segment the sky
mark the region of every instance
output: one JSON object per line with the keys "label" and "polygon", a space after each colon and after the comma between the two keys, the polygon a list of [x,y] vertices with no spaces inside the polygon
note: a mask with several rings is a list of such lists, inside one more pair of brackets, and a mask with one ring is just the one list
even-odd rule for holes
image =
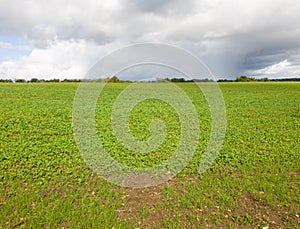
{"label": "sky", "polygon": [[[204,62],[218,79],[222,78],[233,79],[241,75],[257,77],[279,78],[300,77],[300,0],[294,0],[163,0],[53,0],[49,1],[43,0],[0,0],[0,78],[21,78],[25,79],[36,78],[50,79],[57,78],[82,78],[91,67],[104,56],[115,50],[131,44],[147,42],[156,42],[178,46],[187,50]],[[142,74],[146,72],[156,75],[160,73],[165,76],[175,74],[173,70],[169,72],[159,68],[148,66],[152,71],[133,69],[130,74]]]}

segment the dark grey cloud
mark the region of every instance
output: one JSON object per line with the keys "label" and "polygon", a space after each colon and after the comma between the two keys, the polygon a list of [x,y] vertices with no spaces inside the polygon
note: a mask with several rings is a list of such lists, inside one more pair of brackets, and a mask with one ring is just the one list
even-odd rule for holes
{"label": "dark grey cloud", "polygon": [[148,12],[157,12],[163,10],[161,9],[165,9],[165,7],[171,3],[172,3],[172,0],[151,0],[153,1],[145,0],[133,0],[131,1],[127,1],[127,4],[129,4],[133,7],[135,7],[143,11]]}
{"label": "dark grey cloud", "polygon": [[189,15],[194,14],[198,10],[200,10],[195,7],[197,2],[198,1],[192,0],[184,0],[186,1],[178,0],[151,0],[153,1],[145,0],[127,0],[126,3],[126,7],[147,13],[153,13],[159,15],[163,17],[181,17],[181,16],[189,14]]}
{"label": "dark grey cloud", "polygon": [[[43,57],[55,53],[57,56],[59,45],[63,42],[71,47],[75,45],[84,49],[84,44],[90,49],[94,48],[99,53],[106,54],[109,48],[118,48],[122,44],[127,44],[145,42],[158,42],[174,44],[185,48],[203,60],[218,76],[233,78],[243,73],[260,75],[269,74],[271,66],[278,71],[291,71],[291,75],[300,74],[299,52],[300,48],[300,29],[299,25],[300,17],[300,2],[296,0],[257,0],[249,1],[229,0],[225,1],[219,0],[122,0],[101,1],[89,0],[85,1],[77,0],[70,1],[66,0],[30,0],[26,1],[8,0],[0,0],[0,36],[20,36],[29,41],[37,52],[17,63],[10,63],[9,66],[22,65],[29,65],[30,59],[40,59],[34,55],[44,52]],[[87,54],[84,54],[81,59],[85,59]]]}

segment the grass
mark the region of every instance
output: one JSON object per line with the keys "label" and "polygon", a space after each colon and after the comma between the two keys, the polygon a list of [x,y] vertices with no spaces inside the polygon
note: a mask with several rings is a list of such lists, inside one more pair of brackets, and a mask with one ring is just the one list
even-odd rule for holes
{"label": "grass", "polygon": [[[187,83],[178,84],[187,94],[194,103],[199,116],[201,135],[194,158],[182,172],[165,184],[145,189],[132,189],[115,186],[100,178],[89,169],[81,157],[74,140],[72,125],[72,105],[78,84],[70,83],[0,84],[0,164],[1,168],[0,179],[0,225],[4,228],[120,228],[192,228],[207,227],[218,228],[222,226],[228,228],[245,227],[300,228],[300,163],[300,83],[277,83],[219,83],[226,104],[228,125],[223,147],[214,165],[202,175],[197,174],[202,155],[206,148],[210,132],[210,119],[209,108],[204,97],[195,85]],[[150,135],[148,128],[150,121],[155,118],[162,118],[168,129],[166,139],[160,147],[151,153],[133,153],[122,146],[113,135],[110,120],[111,107],[117,97],[128,84],[108,84],[97,104],[96,123],[100,139],[104,142],[105,148],[115,159],[129,166],[147,167],[160,163],[171,155],[179,140],[178,117],[172,107],[157,100],[146,100],[133,109],[130,118],[130,127],[135,137],[141,140],[147,139]]]}

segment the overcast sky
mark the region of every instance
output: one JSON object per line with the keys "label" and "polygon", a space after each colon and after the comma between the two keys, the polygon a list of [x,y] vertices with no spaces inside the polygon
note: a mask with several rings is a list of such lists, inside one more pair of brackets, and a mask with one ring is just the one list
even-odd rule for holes
{"label": "overcast sky", "polygon": [[240,0],[111,0],[107,1],[93,0],[0,0],[0,78],[28,78],[37,77],[46,79],[53,78],[81,78],[95,62],[105,55],[117,49],[130,44],[145,42],[160,42],[179,46],[186,49],[201,59],[218,78],[227,78],[231,79],[237,76],[246,74],[251,76],[275,78],[292,77],[300,77],[300,0],[254,0],[250,1]]}

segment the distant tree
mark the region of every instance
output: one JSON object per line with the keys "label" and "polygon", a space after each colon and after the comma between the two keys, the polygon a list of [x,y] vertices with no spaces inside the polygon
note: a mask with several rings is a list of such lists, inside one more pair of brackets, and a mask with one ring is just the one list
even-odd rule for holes
{"label": "distant tree", "polygon": [[28,82],[34,83],[39,82],[39,79],[37,78],[33,78]]}
{"label": "distant tree", "polygon": [[233,80],[224,79],[220,79],[216,82],[233,82]]}
{"label": "distant tree", "polygon": [[258,79],[258,81],[265,82],[271,81],[267,78],[261,78],[263,79]]}
{"label": "distant tree", "polygon": [[45,82],[60,82],[60,80],[58,79],[51,79],[47,81]]}
{"label": "distant tree", "polygon": [[25,83],[27,81],[24,79],[16,79],[15,82],[18,83]]}
{"label": "distant tree", "polygon": [[203,79],[193,79],[194,82],[214,82],[214,80],[212,79],[205,78]]}
{"label": "distant tree", "polygon": [[247,82],[256,81],[254,80],[256,79],[245,76],[239,76],[241,77],[237,77],[235,81],[236,82]]}
{"label": "distant tree", "polygon": [[300,81],[300,78],[282,78],[280,79],[270,79],[270,81],[279,82],[287,82]]}
{"label": "distant tree", "polygon": [[109,78],[107,82],[110,83],[115,83],[120,82],[119,78],[116,76],[112,76],[114,77]]}
{"label": "distant tree", "polygon": [[187,81],[183,78],[172,78],[168,80],[171,82],[183,82]]}
{"label": "distant tree", "polygon": [[64,79],[64,80],[60,82],[80,82],[80,80],[78,79]]}
{"label": "distant tree", "polygon": [[10,79],[0,79],[0,83],[11,83],[14,82]]}

